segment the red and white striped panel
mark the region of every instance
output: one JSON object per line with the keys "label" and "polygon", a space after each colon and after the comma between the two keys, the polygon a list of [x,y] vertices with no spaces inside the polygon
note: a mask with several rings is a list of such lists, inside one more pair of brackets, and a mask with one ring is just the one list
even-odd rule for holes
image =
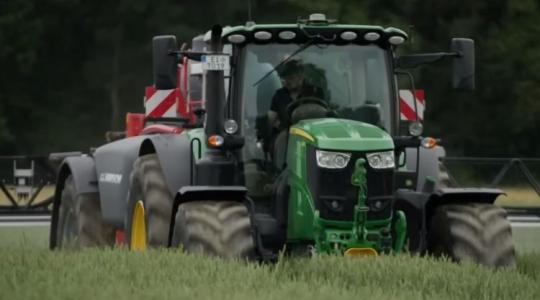
{"label": "red and white striped panel", "polygon": [[147,86],[145,92],[144,104],[145,108],[145,116],[150,117],[156,118],[161,117],[178,117],[178,103],[179,91],[178,89],[162,90],[156,90],[154,86]]}
{"label": "red and white striped panel", "polygon": [[417,116],[420,121],[424,119],[425,103],[425,99],[424,90],[416,89],[416,97],[413,97],[413,94],[411,90],[399,90],[400,108],[400,116],[401,120],[406,121],[412,121],[416,120],[415,109],[414,103],[416,102]]}

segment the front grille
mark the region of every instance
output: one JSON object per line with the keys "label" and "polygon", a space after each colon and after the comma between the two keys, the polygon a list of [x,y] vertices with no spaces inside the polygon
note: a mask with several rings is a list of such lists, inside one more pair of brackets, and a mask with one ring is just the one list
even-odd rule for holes
{"label": "front grille", "polygon": [[[307,169],[308,185],[316,206],[320,213],[320,217],[327,220],[352,221],[354,216],[354,207],[357,203],[358,191],[358,187],[351,185],[351,178],[354,168],[354,162],[359,158],[365,158],[366,153],[358,152],[353,152],[351,159],[346,168],[342,169],[327,169],[318,167],[314,147],[309,146],[307,150]],[[392,203],[392,195],[394,191],[394,170],[377,170],[370,168],[366,159],[368,196],[367,203],[370,208],[368,212],[368,220],[385,219],[391,217]],[[375,202],[381,202],[380,208],[375,208]]]}

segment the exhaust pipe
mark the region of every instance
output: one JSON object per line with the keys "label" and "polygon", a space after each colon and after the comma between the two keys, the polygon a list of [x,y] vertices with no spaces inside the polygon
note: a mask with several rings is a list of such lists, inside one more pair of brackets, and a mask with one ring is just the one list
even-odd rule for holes
{"label": "exhaust pipe", "polygon": [[[224,130],[223,128],[225,107],[224,70],[205,70],[205,93],[203,97],[206,102],[206,120],[205,129],[207,149],[204,155],[196,164],[195,169],[194,185],[203,186],[228,186],[236,184],[235,167],[234,161],[225,154],[224,141]],[[209,51],[209,55],[222,53],[222,44],[221,40],[222,26],[216,25],[212,27]],[[221,143],[215,143],[216,137],[221,138]],[[213,143],[209,142],[214,139]]]}
{"label": "exhaust pipe", "polygon": [[[205,131],[207,139],[206,142],[209,148],[215,148],[215,145],[209,144],[209,138],[213,136],[223,136],[224,109],[225,101],[224,78],[224,70],[207,70],[205,74],[205,93],[204,98],[206,102],[206,122]],[[211,37],[209,50],[210,54],[217,54],[222,52],[222,44],[221,40],[222,28],[220,25],[213,25],[211,32]]]}

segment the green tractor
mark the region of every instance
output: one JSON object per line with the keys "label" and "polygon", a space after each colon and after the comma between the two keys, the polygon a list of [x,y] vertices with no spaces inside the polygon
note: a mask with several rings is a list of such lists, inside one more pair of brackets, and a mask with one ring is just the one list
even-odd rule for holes
{"label": "green tractor", "polygon": [[457,261],[470,260],[490,266],[510,266],[516,263],[510,225],[503,210],[492,204],[502,191],[494,189],[448,187],[439,159],[445,153],[433,138],[421,138],[421,123],[413,122],[405,134],[400,123],[397,77],[403,70],[450,57],[454,62],[454,87],[462,89],[474,89],[474,42],[468,39],[453,39],[451,51],[397,57],[395,50],[407,40],[407,34],[399,29],[374,26],[339,24],[318,13],[296,23],[229,27],[214,26],[206,35],[196,38],[198,49],[180,51],[174,36],[154,37],[154,84],[159,91],[177,88],[178,64],[199,61],[204,74],[203,89],[204,108],[197,111],[198,123],[176,125],[182,132],[141,135],[123,139],[101,146],[89,155],[66,158],[59,173],[51,234],[51,248],[61,248],[74,243],[78,246],[112,245],[112,231],[124,232],[131,250],[149,247],[180,247],[185,251],[221,256],[274,260],[282,252],[301,255],[330,254],[353,256],[375,255],[405,251],[448,256]]}

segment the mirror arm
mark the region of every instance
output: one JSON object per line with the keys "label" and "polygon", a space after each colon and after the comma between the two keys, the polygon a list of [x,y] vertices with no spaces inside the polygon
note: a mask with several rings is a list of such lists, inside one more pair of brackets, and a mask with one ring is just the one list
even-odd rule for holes
{"label": "mirror arm", "polygon": [[461,57],[463,53],[459,52],[438,52],[434,53],[428,53],[407,55],[398,57],[395,60],[395,64],[397,68],[401,68],[408,69],[417,67],[421,65],[433,63],[438,62],[442,60],[447,57]]}
{"label": "mirror arm", "polygon": [[203,55],[208,54],[205,52],[197,52],[187,51],[179,50],[181,51],[175,50],[170,50],[168,54],[168,55],[175,56],[177,56],[180,61],[182,57],[186,57],[191,60],[199,61],[200,62]]}
{"label": "mirror arm", "polygon": [[221,53],[201,52],[187,51],[179,50],[181,51],[175,50],[169,50],[168,55],[174,56],[176,55],[180,61],[182,57],[187,57],[188,59],[200,62],[202,58],[202,56],[211,54],[226,55],[231,55],[227,53]]}

